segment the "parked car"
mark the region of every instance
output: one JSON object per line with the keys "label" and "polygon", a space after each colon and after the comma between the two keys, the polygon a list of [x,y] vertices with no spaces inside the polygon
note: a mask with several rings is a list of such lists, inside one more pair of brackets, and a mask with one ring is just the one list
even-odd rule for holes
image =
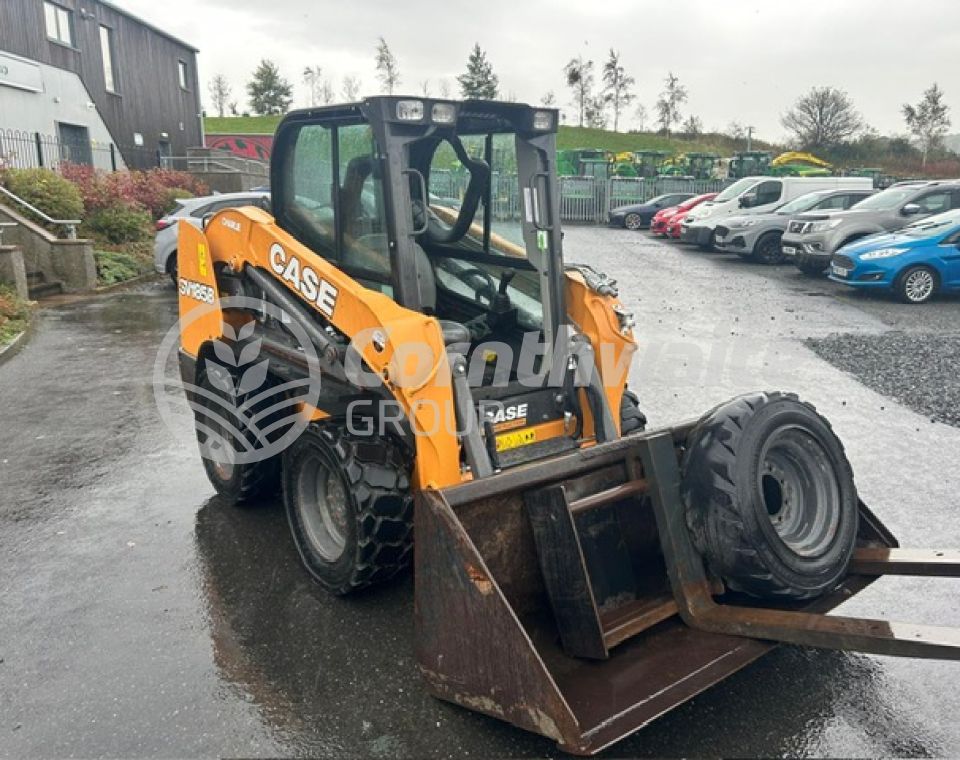
{"label": "parked car", "polygon": [[176,285],[177,279],[177,263],[176,254],[178,238],[178,223],[183,220],[200,229],[206,215],[228,208],[235,208],[245,206],[256,206],[268,211],[271,207],[269,193],[249,191],[251,192],[223,194],[179,200],[173,213],[157,221],[154,250],[155,260],[155,270],[159,273],[169,274]]}
{"label": "parked car", "polygon": [[653,216],[660,210],[677,205],[693,197],[694,193],[669,193],[655,197],[644,203],[633,204],[618,207],[609,212],[608,217],[609,226],[623,227],[633,230],[637,230],[649,227]]}
{"label": "parked car", "polygon": [[782,262],[781,237],[786,230],[790,219],[800,213],[818,211],[845,210],[875,193],[872,189],[835,189],[809,192],[778,207],[772,212],[737,215],[728,218],[715,229],[715,248],[722,252],[735,253],[745,258],[767,264],[778,264]]}
{"label": "parked car", "polygon": [[715,244],[716,228],[728,218],[746,210],[750,213],[764,213],[809,192],[820,190],[843,190],[872,189],[872,179],[865,177],[787,177],[753,176],[740,179],[720,193],[714,200],[703,204],[683,221],[681,239],[685,242],[694,243],[706,250],[712,250]]}
{"label": "parked car", "polygon": [[668,207],[656,213],[652,219],[650,226],[650,230],[655,234],[662,236],[668,236],[668,227],[672,219],[679,214],[684,214],[707,200],[711,200],[716,197],[717,193],[708,193],[695,196],[675,206]]}
{"label": "parked car", "polygon": [[835,252],[852,242],[870,235],[897,230],[914,221],[960,207],[960,180],[920,181],[899,183],[857,204],[849,210],[825,214],[803,214],[792,220],[782,238],[783,253],[803,272],[811,276],[820,276],[826,271]]}
{"label": "parked car", "polygon": [[926,303],[939,291],[960,291],[960,211],[954,210],[912,223],[895,232],[870,236],[840,248],[831,260],[830,279],[855,288],[873,290],[893,290],[902,301],[912,304]]}

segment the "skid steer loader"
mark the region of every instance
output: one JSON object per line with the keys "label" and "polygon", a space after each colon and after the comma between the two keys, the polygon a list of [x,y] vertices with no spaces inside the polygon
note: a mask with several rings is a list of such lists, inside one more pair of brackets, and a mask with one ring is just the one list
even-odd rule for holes
{"label": "skid steer loader", "polygon": [[271,167],[272,215],[256,208],[226,209],[206,220],[202,230],[181,225],[178,258],[181,329],[180,368],[208,475],[219,493],[236,502],[280,491],[298,552],[310,575],[339,595],[389,578],[414,561],[417,659],[429,689],[437,696],[552,738],[571,753],[593,754],[743,667],[780,642],[906,656],[957,658],[957,631],[823,615],[884,573],[956,576],[960,565],[955,553],[904,550],[859,498],[842,445],[821,415],[789,393],[765,392],[738,397],[690,422],[650,431],[626,380],[635,345],[632,318],[618,301],[616,284],[589,266],[564,266],[556,175],[557,111],[506,103],[377,97],[358,103],[292,113],[277,128]]}

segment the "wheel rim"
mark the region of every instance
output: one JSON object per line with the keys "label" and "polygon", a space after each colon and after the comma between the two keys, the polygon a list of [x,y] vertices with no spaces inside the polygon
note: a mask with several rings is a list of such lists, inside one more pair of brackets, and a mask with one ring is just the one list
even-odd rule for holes
{"label": "wheel rim", "polygon": [[926,300],[931,297],[935,286],[934,276],[928,270],[920,269],[909,274],[904,284],[904,291],[908,299],[912,302],[921,302]]}
{"label": "wheel rim", "polygon": [[833,465],[820,443],[807,432],[797,427],[786,426],[775,431],[770,437],[762,453],[758,484],[770,523],[776,534],[786,547],[798,555],[811,558],[825,554],[838,533],[841,513],[841,498],[838,478]]}
{"label": "wheel rim", "polygon": [[759,250],[759,257],[761,261],[772,261],[779,257],[779,241],[771,239],[769,240],[762,241]]}
{"label": "wheel rim", "polygon": [[308,454],[301,462],[296,481],[297,500],[307,540],[317,553],[327,562],[336,562],[345,552],[349,513],[347,502],[347,493],[341,478],[330,470],[316,454]]}
{"label": "wheel rim", "polygon": [[628,229],[635,230],[640,228],[641,224],[641,219],[639,215],[635,214],[628,214],[625,219],[625,225]]}

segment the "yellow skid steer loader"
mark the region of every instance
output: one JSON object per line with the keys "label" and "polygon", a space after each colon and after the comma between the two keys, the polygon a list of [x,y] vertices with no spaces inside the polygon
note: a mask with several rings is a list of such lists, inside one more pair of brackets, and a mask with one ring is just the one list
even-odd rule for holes
{"label": "yellow skid steer loader", "polygon": [[738,397],[690,422],[651,432],[626,379],[635,348],[633,318],[619,303],[616,283],[589,266],[564,265],[556,171],[557,111],[510,103],[377,96],[360,103],[293,112],[277,128],[271,169],[272,215],[255,208],[225,210],[205,220],[203,231],[181,224],[178,259],[181,330],[180,368],[207,473],[218,492],[236,502],[281,491],[295,545],[309,574],[335,594],[358,590],[414,565],[417,658],[427,685],[437,696],[550,737],[571,753],[594,754],[746,665],[780,642],[908,656],[957,658],[960,639],[955,631],[823,615],[883,573],[957,575],[958,557],[941,552],[906,552],[859,499],[841,442],[814,408],[787,393],[765,392]]}

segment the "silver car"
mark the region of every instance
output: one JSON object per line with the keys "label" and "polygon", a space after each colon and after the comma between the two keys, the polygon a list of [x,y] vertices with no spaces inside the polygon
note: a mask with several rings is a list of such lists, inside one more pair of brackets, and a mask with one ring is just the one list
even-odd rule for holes
{"label": "silver car", "polygon": [[271,207],[269,192],[252,192],[221,194],[177,201],[177,207],[171,214],[160,219],[156,225],[157,232],[154,245],[155,269],[158,273],[169,274],[176,285],[177,275],[177,250],[179,222],[184,221],[200,229],[206,215],[228,208],[254,206],[270,211]]}
{"label": "silver car", "polygon": [[833,253],[849,243],[871,235],[897,230],[911,222],[960,207],[960,181],[955,180],[901,182],[861,202],[849,210],[824,214],[804,213],[791,220],[782,238],[782,251],[803,272],[811,276],[820,276],[828,268]]}
{"label": "silver car", "polygon": [[845,189],[812,191],[782,205],[771,212],[732,216],[716,227],[715,247],[721,252],[734,253],[751,260],[767,264],[779,264],[785,259],[781,249],[781,237],[787,229],[789,221],[794,215],[809,212],[845,210],[873,194],[873,190]]}

